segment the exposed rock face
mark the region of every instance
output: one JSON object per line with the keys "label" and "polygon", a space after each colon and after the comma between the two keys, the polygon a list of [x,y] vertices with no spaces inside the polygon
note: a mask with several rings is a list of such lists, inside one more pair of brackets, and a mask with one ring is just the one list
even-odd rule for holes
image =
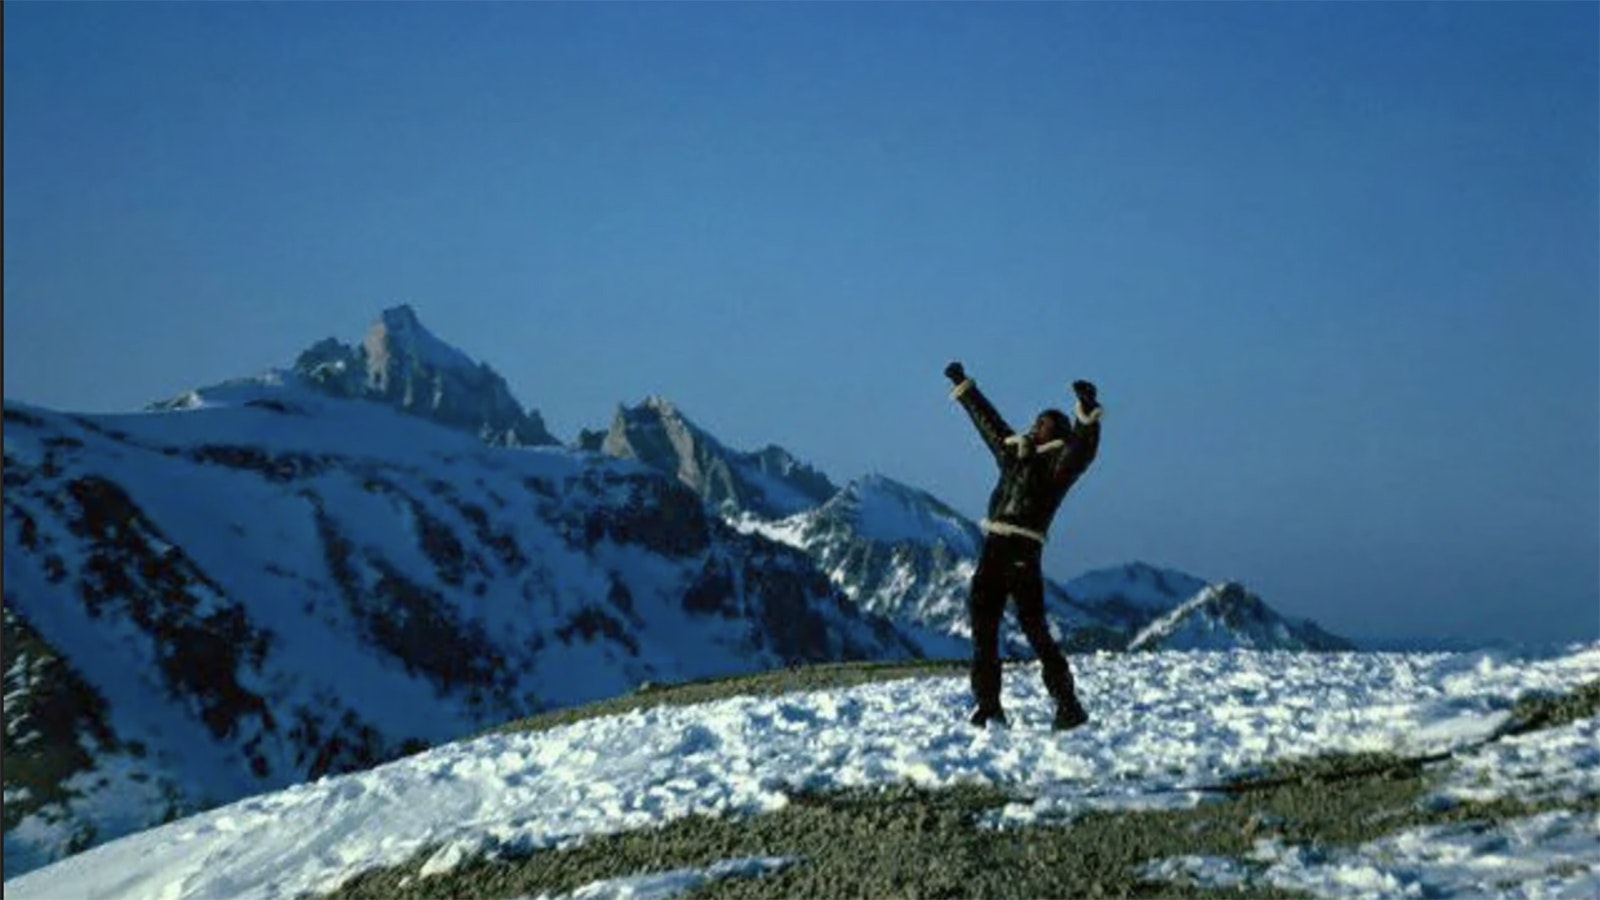
{"label": "exposed rock face", "polygon": [[323,339],[302,352],[291,367],[193,390],[149,406],[152,411],[198,410],[216,406],[256,406],[286,413],[306,413],[307,395],[371,401],[475,435],[492,446],[523,447],[555,445],[559,442],[549,433],[537,411],[524,409],[512,394],[504,378],[486,364],[479,363],[427,331],[409,305],[384,310],[359,344],[353,346],[332,338]]}
{"label": "exposed rock face", "polygon": [[580,448],[598,451],[617,458],[632,459],[673,476],[718,510],[729,514],[745,511],[766,517],[782,517],[823,503],[838,490],[827,478],[777,446],[769,446],[757,452],[733,451],[682,415],[671,402],[653,396],[634,408],[619,408],[610,428],[597,442],[593,431],[579,437]]}
{"label": "exposed rock face", "polygon": [[409,305],[385,310],[356,348],[329,338],[303,352],[292,369],[307,381],[336,396],[374,400],[441,423],[478,434],[487,443],[499,446],[532,446],[556,444],[537,412],[525,411],[511,393],[504,379],[486,364],[478,363],[425,329]]}

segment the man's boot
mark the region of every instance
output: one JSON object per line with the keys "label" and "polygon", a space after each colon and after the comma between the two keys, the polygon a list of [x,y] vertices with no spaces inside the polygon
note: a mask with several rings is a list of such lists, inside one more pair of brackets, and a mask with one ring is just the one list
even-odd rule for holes
{"label": "man's boot", "polygon": [[1003,727],[1008,726],[1008,720],[1001,707],[980,705],[971,716],[969,720],[976,727],[982,728],[993,722]]}
{"label": "man's boot", "polygon": [[980,653],[974,659],[971,675],[972,695],[977,707],[968,720],[975,726],[983,727],[992,720],[1004,726],[1007,722],[1001,701],[1002,666],[998,658],[990,653]]}
{"label": "man's boot", "polygon": [[1054,731],[1067,731],[1078,727],[1086,723],[1090,719],[1075,695],[1069,695],[1066,701],[1058,703],[1052,726]]}
{"label": "man's boot", "polygon": [[1056,711],[1052,725],[1053,730],[1064,731],[1077,727],[1088,721],[1088,717],[1076,695],[1075,686],[1070,670],[1059,652],[1041,654],[1044,682],[1050,695],[1056,700]]}

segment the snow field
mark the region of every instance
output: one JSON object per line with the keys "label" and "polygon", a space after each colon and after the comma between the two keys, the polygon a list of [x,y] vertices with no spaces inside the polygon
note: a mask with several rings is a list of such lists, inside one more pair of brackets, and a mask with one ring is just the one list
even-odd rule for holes
{"label": "snow field", "polygon": [[[398,864],[431,847],[427,870],[435,873],[497,846],[536,849],[668,822],[691,814],[740,815],[782,808],[796,791],[909,782],[930,788],[970,782],[1002,785],[1035,801],[1008,808],[998,827],[1058,822],[1086,809],[1196,803],[1188,788],[1216,783],[1279,758],[1335,752],[1381,751],[1413,754],[1471,747],[1502,725],[1514,700],[1531,691],[1562,693],[1600,677],[1600,644],[1552,658],[1524,662],[1488,655],[1228,653],[1102,654],[1073,660],[1092,725],[1064,736],[1048,731],[1049,706],[1033,664],[1008,669],[1005,698],[1014,723],[1010,730],[976,730],[965,724],[966,679],[940,676],[765,698],[735,697],[691,707],[663,706],[534,733],[498,735],[446,746],[375,769],[254,798],[111,843],[6,883],[7,897],[282,897],[328,889],[367,869]],[[1394,878],[1400,895],[1425,881],[1405,875],[1409,866],[1438,871],[1464,865],[1440,846],[1476,838],[1455,834],[1445,843],[1404,835],[1348,858],[1307,858],[1301,849],[1265,850],[1282,871],[1320,893],[1366,895]],[[1516,825],[1521,831],[1499,836],[1508,859],[1530,860],[1528,872],[1577,872],[1550,888],[1560,894],[1600,867],[1600,830],[1590,815]],[[1598,759],[1572,750],[1594,733],[1591,719],[1476,749],[1534,766],[1550,760],[1572,791],[1593,788]],[[1514,772],[1485,761],[1465,778],[1509,794],[1525,790]],[[1228,876],[1226,865],[1201,862],[1198,869]]]}

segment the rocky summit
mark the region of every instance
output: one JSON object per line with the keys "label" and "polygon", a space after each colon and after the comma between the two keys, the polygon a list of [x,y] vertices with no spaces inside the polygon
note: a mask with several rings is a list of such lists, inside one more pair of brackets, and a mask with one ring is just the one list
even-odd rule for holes
{"label": "rocky summit", "polygon": [[329,337],[316,343],[300,354],[291,367],[192,391],[152,406],[152,410],[190,409],[251,399],[260,404],[284,406],[293,402],[283,389],[300,386],[334,397],[372,401],[473,434],[490,445],[513,447],[553,445],[559,443],[547,430],[540,414],[519,404],[503,377],[487,364],[481,363],[431,333],[408,304],[384,310],[356,346]]}

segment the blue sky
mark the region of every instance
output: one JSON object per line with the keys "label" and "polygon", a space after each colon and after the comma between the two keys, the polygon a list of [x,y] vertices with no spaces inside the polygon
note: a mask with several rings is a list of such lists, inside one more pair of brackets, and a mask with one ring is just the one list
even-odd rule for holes
{"label": "blue sky", "polygon": [[736,448],[778,442],[842,480],[877,471],[929,490],[976,518],[990,489],[990,465],[938,373],[959,357],[1015,423],[1066,399],[1071,378],[1095,378],[1109,409],[1102,457],[1059,514],[1047,564],[1059,576],[1136,559],[1245,583],[1276,606],[1347,634],[1562,640],[1600,635],[1600,10],[1595,4],[10,4],[4,6],[4,395],[72,411],[127,410],[199,385],[285,363],[321,336],[356,339],[382,307],[409,301],[434,332],[497,368],[563,439],[608,423],[616,404],[661,393]]}

